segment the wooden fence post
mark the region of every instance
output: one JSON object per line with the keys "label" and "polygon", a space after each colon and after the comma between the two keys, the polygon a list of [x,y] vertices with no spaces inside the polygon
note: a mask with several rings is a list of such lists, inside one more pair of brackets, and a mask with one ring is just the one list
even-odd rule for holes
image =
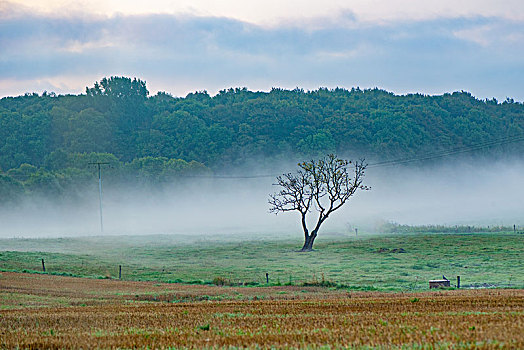
{"label": "wooden fence post", "polygon": [[43,272],[46,272],[44,259],[42,258],[41,260],[42,264],[42,268]]}
{"label": "wooden fence post", "polygon": [[119,264],[119,280],[121,280],[122,268],[121,264],[120,266]]}
{"label": "wooden fence post", "polygon": [[457,288],[460,288],[460,276],[457,276]]}

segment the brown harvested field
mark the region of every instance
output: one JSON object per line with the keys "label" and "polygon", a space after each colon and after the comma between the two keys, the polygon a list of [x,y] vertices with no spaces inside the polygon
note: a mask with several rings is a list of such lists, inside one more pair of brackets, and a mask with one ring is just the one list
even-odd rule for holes
{"label": "brown harvested field", "polygon": [[[4,308],[0,312],[0,348],[145,348],[262,347],[296,348],[329,346],[333,348],[369,346],[373,347],[482,348],[524,348],[524,290],[505,290],[441,291],[412,294],[352,293],[314,288],[290,287],[268,288],[240,288],[94,280],[38,275],[3,273],[0,276],[0,304]],[[173,302],[159,301],[216,299],[220,300]],[[35,299],[34,305],[25,301],[16,306],[16,300]],[[53,305],[53,299],[61,301]]]}
{"label": "brown harvested field", "polygon": [[185,302],[209,300],[297,299],[326,298],[348,295],[345,291],[330,291],[325,288],[317,287],[288,286],[274,287],[221,287],[209,285],[189,285],[173,283],[164,283],[125,281],[106,279],[94,279],[8,272],[0,272],[0,309],[16,309],[30,307],[63,306],[85,306],[145,302]]}

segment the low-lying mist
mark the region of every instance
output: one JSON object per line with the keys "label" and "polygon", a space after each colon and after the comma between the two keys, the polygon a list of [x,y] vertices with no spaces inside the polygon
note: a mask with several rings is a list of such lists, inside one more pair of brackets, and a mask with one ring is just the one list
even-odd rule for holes
{"label": "low-lying mist", "polygon": [[[240,233],[260,237],[290,235],[302,237],[298,213],[269,214],[268,195],[278,190],[272,177],[250,178],[195,178],[154,189],[114,186],[104,182],[103,211],[104,233],[100,228],[97,180],[94,176],[94,186],[84,192],[80,201],[60,202],[41,197],[28,199],[17,205],[0,209],[0,238],[25,237],[45,237],[134,234],[178,234],[203,235]],[[333,214],[320,231],[350,235],[357,226],[362,233],[376,231],[381,223],[388,222],[415,225],[524,225],[524,160],[519,160],[494,162],[476,161],[451,161],[422,166],[368,167],[364,183],[372,187],[371,191],[360,191],[341,209]],[[294,169],[294,165],[282,164],[276,174]],[[248,175],[266,173],[263,169],[251,169]]]}

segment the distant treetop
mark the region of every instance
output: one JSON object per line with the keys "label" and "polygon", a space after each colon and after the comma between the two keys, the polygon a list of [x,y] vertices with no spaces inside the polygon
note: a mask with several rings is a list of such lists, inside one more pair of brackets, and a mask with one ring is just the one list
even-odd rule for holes
{"label": "distant treetop", "polygon": [[137,96],[145,98],[150,94],[146,87],[146,82],[136,78],[131,79],[126,77],[119,77],[113,76],[108,79],[104,78],[99,82],[95,82],[93,88],[86,87],[86,92],[88,96],[96,96],[100,95],[121,98]]}

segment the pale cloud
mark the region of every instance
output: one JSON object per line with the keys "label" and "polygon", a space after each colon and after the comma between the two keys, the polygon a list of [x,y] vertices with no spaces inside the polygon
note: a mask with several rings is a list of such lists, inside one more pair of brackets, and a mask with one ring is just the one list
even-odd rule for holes
{"label": "pale cloud", "polygon": [[441,18],[453,18],[494,17],[517,20],[524,20],[524,3],[520,0],[501,0],[497,1],[487,0],[462,0],[458,1],[454,0],[356,0],[348,2],[348,8],[351,8],[357,15],[357,17],[365,21],[410,21],[415,20],[419,21],[428,20],[433,20]]}
{"label": "pale cloud", "polygon": [[[16,96],[26,93],[41,92],[45,91],[65,94],[70,93],[85,93],[85,86],[81,82],[93,82],[100,79],[99,74],[86,75],[81,76],[73,75],[53,75],[47,76],[43,75],[35,79],[34,77],[24,78],[0,78],[0,96]],[[93,85],[90,83],[86,85]]]}
{"label": "pale cloud", "polygon": [[57,15],[72,13],[76,15],[88,13],[103,16],[156,14],[188,14],[207,17],[225,17],[255,24],[268,26],[304,23],[309,26],[316,19],[330,18],[336,21],[341,13],[352,13],[359,22],[382,23],[401,21],[411,21],[432,20],[440,18],[480,17],[496,17],[520,21],[524,20],[524,3],[520,0],[403,0],[329,0],[325,1],[311,0],[158,0],[143,1],[123,0],[12,0],[10,1],[41,13]]}
{"label": "pale cloud", "polygon": [[[233,15],[219,17],[213,5],[206,9],[212,16],[203,16],[198,7],[204,2],[193,2],[193,9],[172,6],[173,13],[131,15],[107,11],[100,2],[100,10],[104,15],[87,12],[95,2],[81,4],[60,1],[25,3],[25,7],[3,6],[0,17],[0,96],[47,90],[59,93],[80,93],[104,76],[121,75],[145,79],[152,94],[162,89],[179,96],[195,90],[217,91],[229,87],[243,86],[257,90],[268,90],[274,87],[315,89],[319,87],[381,87],[397,93],[418,92],[433,94],[461,90],[471,91],[475,96],[504,99],[508,96],[524,101],[521,81],[524,76],[524,47],[518,44],[524,33],[523,21],[504,19],[504,11],[500,10],[500,16],[473,15],[493,6],[478,0],[479,9],[472,12],[471,2],[465,1],[457,5],[455,12],[439,18],[449,2],[425,2],[434,6],[434,10],[407,9],[409,1],[398,1],[406,10],[387,15],[392,8],[390,2],[368,0],[368,7],[375,6],[377,14],[373,17],[360,8],[364,1],[351,1],[344,7],[342,2],[333,1],[326,4],[345,11],[313,13],[317,5],[305,1],[302,12],[291,14],[276,25],[261,25],[248,20],[235,19]],[[67,16],[53,10],[54,5],[68,11]],[[403,20],[393,20],[401,14],[407,16]],[[153,2],[151,9],[160,6],[161,2]],[[31,6],[42,7],[36,14]],[[267,8],[271,9],[275,2],[268,1]],[[108,6],[118,7],[116,2],[108,2]],[[224,2],[226,12],[229,2]],[[410,16],[417,20],[406,20]]]}
{"label": "pale cloud", "polygon": [[63,46],[58,48],[57,50],[69,53],[74,53],[79,54],[90,51],[96,49],[107,49],[118,46],[115,42],[109,38],[102,38],[104,39],[90,41],[72,40],[64,44]]}
{"label": "pale cloud", "polygon": [[480,45],[486,47],[492,44],[494,38],[492,37],[491,33],[495,27],[492,25],[484,25],[476,27],[457,31],[454,33],[456,37],[466,40],[468,40]]}
{"label": "pale cloud", "polygon": [[457,38],[473,42],[484,47],[503,45],[521,45],[524,41],[524,22],[517,22],[511,23],[498,21],[487,24],[483,24],[455,31],[454,34]]}

